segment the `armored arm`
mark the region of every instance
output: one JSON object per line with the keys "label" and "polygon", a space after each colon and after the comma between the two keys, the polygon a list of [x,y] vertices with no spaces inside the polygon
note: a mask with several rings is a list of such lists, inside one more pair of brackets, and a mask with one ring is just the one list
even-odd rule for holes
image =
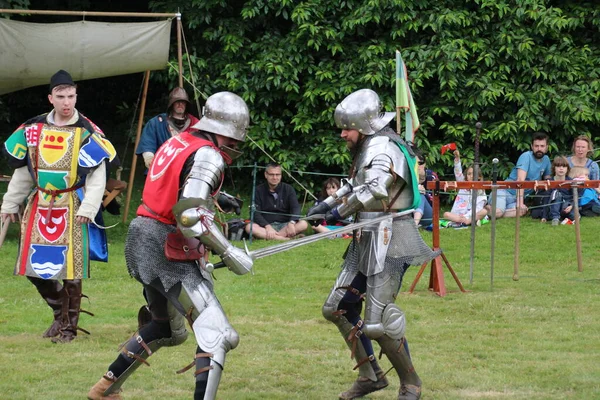
{"label": "armored arm", "polygon": [[342,219],[359,211],[364,209],[368,209],[380,200],[386,199],[390,196],[388,191],[394,181],[393,166],[391,158],[385,154],[380,154],[375,157],[364,171],[364,183],[360,185],[353,187],[351,192],[345,195],[341,204],[331,210],[332,215],[338,219]]}
{"label": "armored arm", "polygon": [[230,270],[239,275],[245,274],[251,270],[253,261],[243,250],[232,245],[214,222],[213,197],[217,194],[220,187],[225,166],[225,162],[219,153],[211,147],[202,147],[195,154],[192,169],[183,186],[180,200],[173,208],[173,212],[176,218],[178,227],[183,234],[188,237],[197,237],[200,241],[219,255]]}
{"label": "armored arm", "polygon": [[[342,183],[341,187],[333,194],[309,209],[307,213],[307,217],[315,215],[325,215],[330,214],[331,209],[337,204],[346,196],[352,192],[353,188],[352,183],[346,179],[342,179],[341,183]],[[310,223],[314,226],[318,225],[321,221],[317,219],[313,219]]]}

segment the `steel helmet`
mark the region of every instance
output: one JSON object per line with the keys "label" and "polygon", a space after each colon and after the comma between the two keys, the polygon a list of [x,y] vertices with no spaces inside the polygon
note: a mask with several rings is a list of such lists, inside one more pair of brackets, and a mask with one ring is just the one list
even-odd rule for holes
{"label": "steel helmet", "polygon": [[239,96],[230,92],[225,91],[212,94],[206,101],[200,121],[195,124],[193,128],[232,138],[239,141],[244,142],[249,124],[249,110],[244,100]]}
{"label": "steel helmet", "polygon": [[170,110],[173,104],[177,101],[182,101],[186,102],[186,112],[188,112],[191,105],[188,94],[187,93],[182,87],[176,87],[169,94],[167,110],[170,112]]}
{"label": "steel helmet", "polygon": [[356,130],[360,133],[366,135],[372,135],[387,126],[395,116],[395,112],[381,112],[382,106],[378,94],[372,90],[368,89],[360,89],[350,94],[336,107],[334,117],[337,127],[341,129]]}

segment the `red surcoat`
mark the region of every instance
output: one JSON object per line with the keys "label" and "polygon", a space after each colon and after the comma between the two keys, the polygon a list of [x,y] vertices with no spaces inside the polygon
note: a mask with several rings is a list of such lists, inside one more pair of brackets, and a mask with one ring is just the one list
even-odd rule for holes
{"label": "red surcoat", "polygon": [[137,215],[152,218],[167,224],[175,225],[176,221],[172,211],[173,206],[177,203],[179,195],[180,174],[188,157],[202,147],[210,146],[219,151],[212,142],[195,136],[186,131],[170,139],[162,145],[156,153],[147,175],[142,197],[143,202],[137,210]]}

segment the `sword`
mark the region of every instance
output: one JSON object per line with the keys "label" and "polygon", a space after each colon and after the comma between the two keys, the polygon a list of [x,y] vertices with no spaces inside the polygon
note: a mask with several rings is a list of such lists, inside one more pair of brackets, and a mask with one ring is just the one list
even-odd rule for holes
{"label": "sword", "polygon": [[494,276],[494,272],[496,232],[496,214],[497,192],[497,174],[498,176],[497,166],[499,161],[496,157],[492,161],[493,170],[492,171],[492,182],[491,205],[491,246],[490,253],[491,257],[490,264],[490,288],[493,292]]}
{"label": "sword", "polygon": [[[252,251],[249,251],[246,242],[244,242],[246,253],[254,260],[262,258],[286,251],[318,241],[325,238],[348,232],[389,219],[407,215],[413,213],[413,209],[389,214],[380,217],[350,224],[331,231],[310,235],[300,239],[292,240],[279,244]],[[222,261],[215,264],[209,263],[205,266],[206,270],[210,273],[215,269],[223,268],[225,265]],[[304,219],[312,218],[313,216]]]}
{"label": "sword", "polygon": [[[473,285],[474,269],[475,236],[476,223],[477,221],[477,209],[476,211],[478,189],[471,189],[471,231],[470,254],[470,284]],[[476,122],[476,131],[474,147],[473,179],[473,181],[479,181],[479,172],[480,168],[479,163],[479,151],[482,122]]]}

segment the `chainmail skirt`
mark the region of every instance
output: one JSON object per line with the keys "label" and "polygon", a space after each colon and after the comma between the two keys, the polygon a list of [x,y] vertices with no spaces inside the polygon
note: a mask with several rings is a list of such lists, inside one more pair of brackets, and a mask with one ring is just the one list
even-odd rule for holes
{"label": "chainmail skirt", "polygon": [[174,262],[167,259],[164,253],[164,247],[168,234],[177,231],[175,226],[165,224],[152,218],[142,217],[136,217],[130,224],[125,245],[125,255],[127,267],[131,276],[142,283],[148,285],[157,278],[161,281],[165,291],[169,290],[172,286],[180,282],[192,285],[197,285],[207,280],[212,288],[212,278],[200,268],[196,262]]}
{"label": "chainmail skirt", "polygon": [[[433,251],[423,240],[412,217],[401,217],[397,218],[393,221],[392,228],[393,234],[385,257],[383,274],[390,275],[401,282],[404,274],[407,268],[412,265],[421,265],[433,259],[441,253],[441,250]],[[363,253],[372,243],[371,232],[362,232],[359,237],[355,236],[349,245],[344,255],[344,260],[342,268],[353,274],[360,272],[367,276],[367,271],[363,271],[359,262],[362,251]]]}

